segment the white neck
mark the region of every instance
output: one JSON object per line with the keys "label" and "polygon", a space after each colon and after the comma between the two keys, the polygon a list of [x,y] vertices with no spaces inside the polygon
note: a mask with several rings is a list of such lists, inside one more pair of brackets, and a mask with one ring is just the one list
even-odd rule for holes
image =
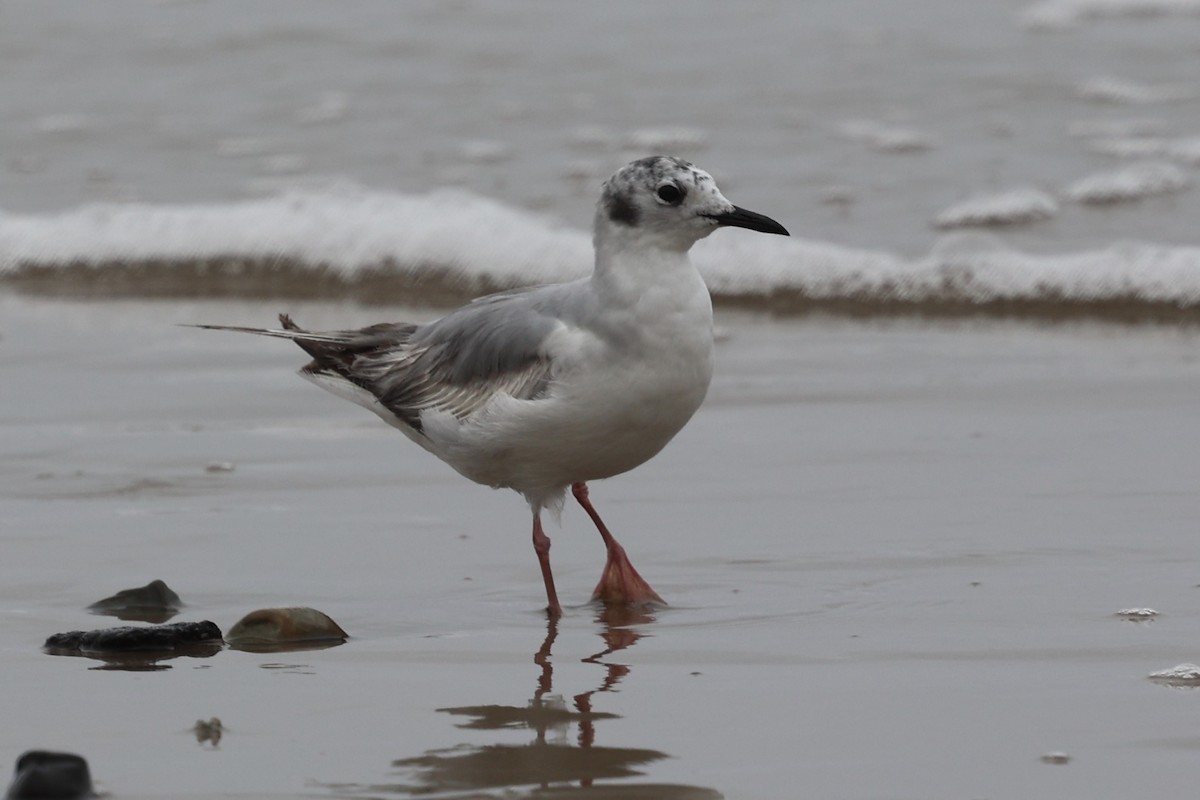
{"label": "white neck", "polygon": [[596,261],[592,280],[596,290],[609,300],[622,300],[632,304],[649,291],[659,289],[675,292],[702,282],[686,251],[648,247],[632,250],[621,247],[606,248],[598,246],[596,250]]}

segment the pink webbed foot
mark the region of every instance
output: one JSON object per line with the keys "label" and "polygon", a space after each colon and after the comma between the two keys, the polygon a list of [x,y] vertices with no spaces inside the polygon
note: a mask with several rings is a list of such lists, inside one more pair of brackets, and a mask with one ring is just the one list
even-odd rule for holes
{"label": "pink webbed foot", "polygon": [[629,560],[623,548],[610,533],[590,501],[586,484],[581,482],[572,485],[572,493],[596,526],[602,537],[607,551],[607,559],[604,571],[592,597],[593,601],[600,601],[608,605],[634,606],[652,604],[666,605],[665,601],[640,575]]}
{"label": "pink webbed foot", "polygon": [[608,605],[637,606],[651,604],[665,605],[665,601],[640,575],[629,560],[622,546],[614,541],[609,548],[605,568],[592,596],[592,601],[600,601]]}

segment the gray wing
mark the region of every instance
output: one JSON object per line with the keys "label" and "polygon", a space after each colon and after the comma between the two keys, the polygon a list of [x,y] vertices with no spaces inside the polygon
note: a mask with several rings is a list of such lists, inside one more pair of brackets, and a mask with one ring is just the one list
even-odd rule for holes
{"label": "gray wing", "polygon": [[519,399],[535,399],[547,393],[553,367],[541,344],[562,322],[546,310],[539,293],[526,291],[487,296],[427,325],[393,324],[376,325],[360,330],[309,334],[281,315],[281,323],[297,343],[314,358],[303,370],[316,375],[335,375],[370,392],[390,411],[414,429],[421,431],[420,412],[438,408],[462,419],[487,404],[497,394],[504,393]]}

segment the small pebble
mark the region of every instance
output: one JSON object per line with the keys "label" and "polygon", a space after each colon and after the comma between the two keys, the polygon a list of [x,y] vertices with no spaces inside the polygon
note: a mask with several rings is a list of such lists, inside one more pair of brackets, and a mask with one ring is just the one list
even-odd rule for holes
{"label": "small pebble", "polygon": [[207,720],[197,720],[193,727],[193,732],[196,737],[198,743],[203,744],[206,742],[211,743],[214,748],[218,746],[223,734],[223,724],[219,718],[214,717]]}
{"label": "small pebble", "polygon": [[210,462],[205,467],[205,472],[210,474],[215,473],[220,473],[233,472],[236,468],[234,462]]}
{"label": "small pebble", "polygon": [[1048,764],[1052,764],[1059,765],[1066,764],[1072,759],[1069,755],[1063,752],[1056,751],[1043,754],[1041,757],[1041,762]]}

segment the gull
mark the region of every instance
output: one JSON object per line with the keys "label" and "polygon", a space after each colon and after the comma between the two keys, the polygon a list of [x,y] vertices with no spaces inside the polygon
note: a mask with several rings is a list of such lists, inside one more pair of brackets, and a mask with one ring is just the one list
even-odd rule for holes
{"label": "gull", "polygon": [[779,222],[728,202],[708,173],[677,157],[655,156],[628,163],[604,183],[594,218],[595,266],[590,276],[578,280],[486,295],[428,324],[382,323],[357,330],[307,331],[282,313],[279,330],[203,324],[196,327],[244,332],[292,340],[312,358],[299,374],[335,394],[367,408],[467,478],[485,486],[513,489],[526,499],[533,514],[532,541],[539,563],[551,618],[562,615],[549,559],[550,541],[541,522],[542,511],[560,512],[568,488],[598,529],[607,550],[606,566],[591,599],[609,604],[645,605],[664,602],[632,565],[590,501],[587,483],[630,471],[659,453],[697,411],[706,395],[713,371],[712,305],[707,286],[687,256],[691,246],[720,227],[730,226],[788,236]]}

